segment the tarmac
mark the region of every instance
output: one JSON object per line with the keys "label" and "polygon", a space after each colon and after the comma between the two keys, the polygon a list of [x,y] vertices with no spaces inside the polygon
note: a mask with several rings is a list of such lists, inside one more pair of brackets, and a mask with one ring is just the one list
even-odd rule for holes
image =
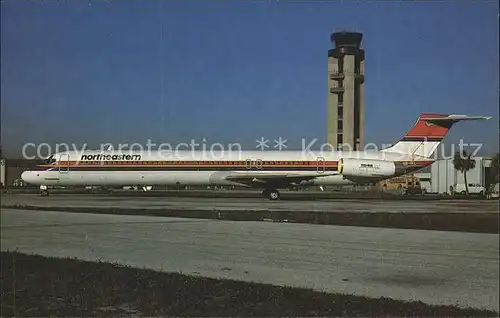
{"label": "tarmac", "polygon": [[[393,229],[263,222],[241,222],[195,219],[36,211],[1,208],[1,249],[59,257],[74,257],[94,261],[99,259],[127,265],[188,274],[310,288],[329,292],[409,300],[419,300],[429,304],[447,304],[499,310],[499,234],[482,234],[458,232]],[[240,208],[276,208],[283,207],[299,209],[309,208],[322,209],[336,207],[349,210],[381,209],[399,212],[411,209],[429,211],[436,203],[402,203],[391,208],[394,202],[292,202],[269,202],[265,200],[209,200],[151,199],[100,198],[95,200],[83,197],[46,197],[30,196],[16,197],[2,196],[2,205],[6,199],[27,203],[92,206],[145,206],[152,208],[169,204],[181,206],[193,205],[231,209]]]}
{"label": "tarmac", "polygon": [[271,201],[261,197],[236,198],[228,197],[221,198],[199,197],[152,196],[146,195],[142,196],[74,194],[54,195],[43,197],[36,194],[4,194],[1,198],[2,206],[68,207],[105,208],[152,209],[227,211],[271,211],[308,212],[347,212],[358,213],[362,212],[409,213],[498,213],[498,200],[424,200],[358,199],[331,199],[311,200],[313,199]]}

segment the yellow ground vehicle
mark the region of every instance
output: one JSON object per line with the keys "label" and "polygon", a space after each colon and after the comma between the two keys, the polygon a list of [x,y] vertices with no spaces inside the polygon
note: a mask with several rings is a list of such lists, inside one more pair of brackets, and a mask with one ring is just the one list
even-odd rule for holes
{"label": "yellow ground vehicle", "polygon": [[419,194],[423,193],[420,183],[420,179],[414,176],[410,174],[411,175],[405,175],[382,181],[378,184],[385,190],[396,190],[403,191],[407,194]]}

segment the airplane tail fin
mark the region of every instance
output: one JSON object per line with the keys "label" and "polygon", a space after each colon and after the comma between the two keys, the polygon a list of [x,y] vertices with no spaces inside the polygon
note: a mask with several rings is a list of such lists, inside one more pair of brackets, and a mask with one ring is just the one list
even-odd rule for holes
{"label": "airplane tail fin", "polygon": [[409,154],[410,156],[430,158],[434,152],[446,135],[451,127],[457,122],[465,120],[487,120],[492,117],[457,115],[429,114],[421,114],[417,120],[416,124],[395,144],[388,148],[383,149],[382,151],[392,152],[405,154]]}

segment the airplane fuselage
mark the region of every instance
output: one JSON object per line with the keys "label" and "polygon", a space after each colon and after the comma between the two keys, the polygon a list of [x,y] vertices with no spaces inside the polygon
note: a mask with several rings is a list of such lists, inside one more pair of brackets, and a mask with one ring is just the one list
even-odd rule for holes
{"label": "airplane fuselage", "polygon": [[[22,178],[31,183],[43,185],[107,186],[140,185],[228,185],[264,188],[270,185],[280,187],[295,183],[291,179],[296,178],[296,185],[316,185],[320,186],[337,185],[345,185],[362,182],[375,182],[422,168],[433,162],[426,158],[419,160],[399,153],[381,152],[329,152],[269,151],[229,152],[221,155],[190,151],[170,153],[166,152],[109,152],[87,151],[85,152],[66,152],[53,155],[54,162],[41,165],[39,171],[30,171],[31,175],[24,174]],[[356,159],[361,163],[357,168],[361,169],[360,174],[350,177],[340,173],[339,169],[342,161]],[[384,164],[394,165],[394,169],[384,170]]]}

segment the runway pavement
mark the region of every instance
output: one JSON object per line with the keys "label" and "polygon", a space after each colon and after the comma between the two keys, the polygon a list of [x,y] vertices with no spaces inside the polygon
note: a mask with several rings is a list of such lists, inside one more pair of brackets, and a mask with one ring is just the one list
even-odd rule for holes
{"label": "runway pavement", "polygon": [[430,201],[420,200],[366,200],[358,199],[342,200],[336,199],[312,200],[289,200],[271,201],[265,198],[199,198],[144,196],[138,197],[95,195],[57,195],[44,197],[34,194],[8,194],[2,196],[1,205],[6,206],[20,205],[25,206],[60,207],[90,207],[142,209],[206,210],[235,211],[256,211],[327,212],[367,212],[406,213],[454,213],[489,213],[498,213],[498,201],[492,200],[434,200]]}
{"label": "runway pavement", "polygon": [[[195,219],[89,214],[1,209],[1,250],[17,249],[21,252],[60,257],[76,257],[88,260],[101,259],[134,266],[213,277],[219,277],[310,288],[321,290],[376,297],[382,296],[407,300],[420,300],[430,304],[449,304],[499,310],[499,234],[475,234],[471,233],[333,226],[280,223],[219,221]],[[111,199],[97,204],[111,204]],[[91,203],[83,200],[79,204]]]}

